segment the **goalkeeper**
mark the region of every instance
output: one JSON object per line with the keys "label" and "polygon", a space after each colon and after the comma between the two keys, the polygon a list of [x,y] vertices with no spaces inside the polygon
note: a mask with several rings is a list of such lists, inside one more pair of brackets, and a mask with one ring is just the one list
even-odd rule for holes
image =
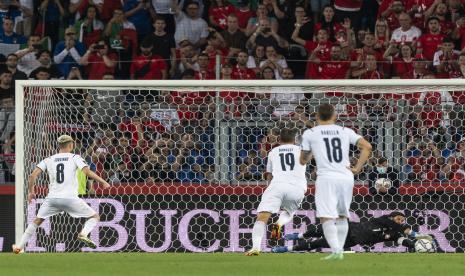
{"label": "goalkeeper", "polygon": [[[349,231],[345,243],[344,248],[349,248],[356,245],[361,245],[372,246],[377,243],[384,242],[393,241],[400,245],[407,247],[411,252],[414,251],[415,239],[425,239],[432,240],[431,236],[418,233],[412,230],[411,227],[405,224],[405,215],[400,212],[392,212],[391,214],[382,216],[377,218],[372,218],[365,222],[349,222]],[[324,236],[322,226],[309,225],[307,233],[301,234],[296,233],[285,235],[285,240],[298,240],[297,244],[293,246],[277,246],[272,248],[272,253],[280,253],[296,251],[309,251],[321,248],[328,248],[329,246]],[[305,239],[316,238],[316,239],[309,241]]]}

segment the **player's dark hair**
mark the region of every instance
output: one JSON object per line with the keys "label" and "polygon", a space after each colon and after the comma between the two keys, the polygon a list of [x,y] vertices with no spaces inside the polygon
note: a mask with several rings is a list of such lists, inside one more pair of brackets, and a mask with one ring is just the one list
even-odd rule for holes
{"label": "player's dark hair", "polygon": [[323,121],[327,121],[331,119],[335,112],[334,106],[330,104],[328,104],[324,103],[326,104],[321,104],[318,108],[317,114],[318,114],[319,119]]}
{"label": "player's dark hair", "polygon": [[378,164],[380,164],[380,165],[388,161],[386,158],[382,157],[378,159]]}
{"label": "player's dark hair", "polygon": [[397,211],[393,211],[395,212],[391,212],[389,215],[389,217],[393,218],[397,216],[401,216],[405,217],[404,213]]}
{"label": "player's dark hair", "polygon": [[288,128],[284,128],[280,130],[280,141],[284,143],[291,143],[295,142],[296,130]]}

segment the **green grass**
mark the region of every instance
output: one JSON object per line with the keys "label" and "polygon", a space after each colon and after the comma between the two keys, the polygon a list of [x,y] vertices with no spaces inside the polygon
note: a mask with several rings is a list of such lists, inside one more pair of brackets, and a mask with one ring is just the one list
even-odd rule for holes
{"label": "green grass", "polygon": [[204,276],[215,275],[264,275],[268,276],[277,275],[283,276],[306,275],[340,275],[344,276],[355,275],[359,276],[368,275],[380,276],[427,275],[465,275],[465,254],[347,254],[344,261],[334,262],[319,261],[324,254],[263,254],[253,257],[247,257],[242,254],[226,253],[199,254],[189,253],[165,253],[161,254],[141,253],[66,253],[44,254],[29,254],[15,255],[14,254],[0,254],[0,275],[20,275],[24,276],[37,275],[122,275],[130,276],[141,275],[199,275]]}

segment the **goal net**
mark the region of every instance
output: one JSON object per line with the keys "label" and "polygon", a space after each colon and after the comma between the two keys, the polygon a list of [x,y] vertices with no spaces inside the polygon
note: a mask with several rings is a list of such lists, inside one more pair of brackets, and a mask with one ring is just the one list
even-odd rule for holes
{"label": "goal net", "polygon": [[[56,138],[62,134],[70,134],[76,141],[75,153],[81,155],[92,169],[113,184],[109,190],[101,190],[92,182],[80,187],[80,194],[90,206],[99,212],[101,220],[90,236],[99,246],[93,251],[75,239],[84,221],[61,214],[46,220],[29,242],[26,252],[94,251],[177,252],[242,252],[251,247],[251,231],[260,197],[266,187],[263,177],[267,152],[277,144],[279,130],[284,127],[297,128],[301,134],[306,128],[314,126],[316,107],[322,103],[333,103],[338,114],[338,123],[361,134],[373,145],[374,151],[364,171],[356,176],[351,221],[361,221],[395,211],[405,211],[408,223],[417,231],[435,236],[440,252],[463,252],[465,248],[465,192],[465,109],[465,82],[461,80],[387,80],[297,81],[41,81],[18,81],[16,104],[16,240],[20,237],[26,225],[32,221],[47,192],[48,176],[42,175],[36,186],[37,199],[27,205],[27,178],[39,161],[55,153],[57,149]],[[284,233],[303,232],[309,224],[316,224],[314,198],[315,167],[313,163],[307,168],[308,194],[293,221],[284,227]],[[390,243],[368,247],[354,247],[355,251],[403,252],[407,249]],[[359,153],[353,148],[350,153],[355,161]],[[267,240],[263,240],[264,251],[270,251]]]}

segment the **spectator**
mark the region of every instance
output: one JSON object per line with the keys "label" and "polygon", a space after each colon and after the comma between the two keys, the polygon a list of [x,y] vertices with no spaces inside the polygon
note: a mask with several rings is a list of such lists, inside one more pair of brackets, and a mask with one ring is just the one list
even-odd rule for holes
{"label": "spectator", "polygon": [[215,70],[216,62],[216,56],[219,55],[220,57],[220,63],[224,63],[225,59],[235,55],[238,50],[231,50],[225,46],[225,42],[223,38],[219,32],[212,28],[209,28],[210,32],[207,38],[207,46],[203,52],[209,56],[209,70]]}
{"label": "spectator", "polygon": [[383,59],[383,53],[381,52],[377,49],[375,49],[375,37],[374,35],[370,33],[366,33],[364,37],[364,39],[362,43],[364,47],[357,49],[353,50],[351,54],[351,66],[354,70],[358,70],[358,71],[363,68],[364,68],[364,66],[363,62],[366,60],[368,55],[373,55],[377,61],[382,61]]}
{"label": "spectator", "polygon": [[307,17],[306,11],[303,6],[295,6],[294,16],[289,16],[286,21],[283,34],[286,36],[285,38],[290,41],[292,40],[292,34],[296,28],[300,28],[299,29],[297,36],[304,40],[312,40],[314,35],[314,21]]}
{"label": "spectator", "polygon": [[275,71],[275,69],[271,67],[263,67],[262,70],[260,76],[261,74],[262,79],[269,80],[276,80]]}
{"label": "spectator", "polygon": [[335,18],[337,22],[342,22],[347,19],[349,19],[356,33],[360,28],[361,20],[361,14],[362,0],[334,0]]}
{"label": "spectator", "polygon": [[233,70],[232,65],[228,63],[223,63],[221,67],[221,79],[224,80],[232,80]]}
{"label": "spectator", "polygon": [[83,79],[82,76],[80,69],[77,67],[72,67],[68,76],[67,77],[68,80],[81,80]]}
{"label": "spectator", "polygon": [[[94,5],[96,6],[99,16],[99,18],[102,22],[106,24],[112,18],[114,9],[115,10],[121,10],[122,8],[122,1],[118,0],[102,0],[98,1],[94,1]],[[95,3],[95,2],[99,2],[100,3]]]}
{"label": "spectator", "polygon": [[402,79],[421,79],[430,74],[430,73],[428,69],[428,63],[425,59],[420,56],[416,56],[413,60],[413,70],[409,71],[402,75],[401,76]]}
{"label": "spectator", "polygon": [[[388,160],[382,157],[378,161],[376,166],[373,170],[369,172],[368,176],[369,190],[371,195],[378,194],[390,194],[392,195],[397,194],[397,191],[400,185],[400,175],[398,171],[394,168],[388,165]],[[391,181],[391,187],[387,190],[385,187],[381,187],[377,190],[375,187],[375,183],[379,178],[384,178]]]}
{"label": "spectator", "polygon": [[125,0],[123,7],[124,15],[127,20],[134,24],[135,28],[136,28],[138,37],[138,41],[141,41],[142,39],[153,31],[151,24],[147,24],[155,18],[156,13],[152,5],[150,0],[141,0],[143,1],[135,0]]}
{"label": "spectator", "polygon": [[60,19],[65,15],[65,11],[62,4],[61,4],[60,0],[43,0],[38,9],[39,17],[39,23],[36,29],[42,30],[44,31],[39,33],[44,36],[50,37],[51,41],[52,41],[52,45],[56,45],[58,43],[59,37]]}
{"label": "spectator", "polygon": [[35,69],[40,66],[39,62],[36,55],[41,48],[42,48],[40,44],[41,40],[39,36],[35,35],[31,35],[28,39],[27,44],[27,48],[15,52],[19,60],[18,65],[18,69],[28,75]]}
{"label": "spectator", "polygon": [[440,30],[439,19],[436,17],[431,17],[427,19],[427,24],[429,32],[422,35],[419,39],[417,43],[417,54],[422,54],[428,61],[432,61],[435,53],[438,47],[442,42],[445,36],[445,35],[441,34]]}
{"label": "spectator", "polygon": [[102,79],[103,75],[107,73],[114,74],[118,56],[114,52],[109,52],[109,48],[105,41],[106,40],[101,40],[96,44],[92,44],[90,47],[82,57],[79,62],[81,66],[86,66],[86,73],[89,79]]}
{"label": "spectator", "polygon": [[178,44],[182,41],[186,39],[190,41],[196,50],[197,49],[201,48],[207,43],[206,39],[208,35],[208,26],[206,22],[198,16],[199,4],[196,2],[191,2],[186,7],[187,15],[182,11],[176,10],[176,26],[175,39]]}
{"label": "spectator", "polygon": [[453,39],[460,40],[460,49],[464,49],[465,47],[465,17],[462,17],[456,21],[456,26],[451,35]]}
{"label": "spectator", "polygon": [[[316,41],[310,40],[306,41],[298,37],[299,30],[297,26],[292,35],[292,39],[306,48],[309,56],[315,55],[317,57],[321,60],[326,60],[330,58],[330,52],[332,44],[328,39],[328,33],[326,29],[322,29],[318,30],[317,34]],[[314,79],[318,77],[318,66],[314,63],[309,60],[307,63],[307,66],[305,78],[310,79]]]}
{"label": "spectator", "polygon": [[375,25],[375,29],[374,33],[375,37],[375,44],[374,48],[378,50],[385,51],[389,45],[390,40],[390,36],[391,36],[387,21],[385,19],[381,19],[376,21]]}
{"label": "spectator", "polygon": [[35,75],[30,74],[32,75],[29,76],[36,80],[50,80],[50,76],[49,69],[45,67],[38,67],[38,68],[34,70],[35,74]]}
{"label": "spectator", "polygon": [[279,3],[278,5],[278,1],[272,0],[261,0],[262,3],[266,8],[268,16],[271,17],[278,19],[282,19],[285,17],[285,13],[281,11],[281,8]]}
{"label": "spectator", "polygon": [[27,75],[23,72],[21,71],[17,68],[18,62],[18,56],[15,54],[9,54],[7,57],[6,62],[6,66],[8,70],[12,73],[12,78],[13,82],[16,80],[23,80],[27,79]]}
{"label": "spectator", "polygon": [[[232,76],[233,79],[255,79],[256,77],[255,71],[247,67],[248,57],[247,52],[243,51],[240,51],[237,56],[236,60],[236,64],[233,69]],[[255,63],[254,62],[253,68],[257,67]],[[261,63],[256,63],[259,64]]]}
{"label": "spectator", "polygon": [[178,67],[178,70],[181,75],[183,74],[185,70],[192,70],[195,68],[196,60],[197,62],[197,57],[195,53],[194,48],[191,42],[187,40],[185,40],[180,42],[180,55]]}
{"label": "spectator", "polygon": [[243,164],[240,165],[238,173],[236,175],[236,180],[241,181],[251,181],[256,180],[254,181],[262,180],[263,176],[263,174],[260,170],[260,159],[257,155],[255,151],[250,151]]}
{"label": "spectator", "polygon": [[[113,10],[113,16],[111,20],[107,24],[103,33],[103,37],[108,38],[109,43],[112,48],[119,49],[124,49],[130,52],[128,47],[132,47],[135,52],[134,44],[125,45],[123,39],[124,34],[131,36],[131,34],[137,36],[136,29],[135,25],[131,22],[126,19],[123,10],[119,9]],[[137,38],[128,38],[128,40],[137,40]]]}
{"label": "spectator", "polygon": [[[449,73],[449,77],[452,78],[465,78],[465,53],[461,53],[458,59],[458,61],[453,63],[453,71],[452,69]],[[462,92],[457,92],[460,93]]]}
{"label": "spectator", "polygon": [[[451,20],[451,17],[446,4],[442,2],[438,1],[425,0],[429,2],[431,2],[423,6],[426,6],[432,2],[431,6],[424,14],[426,18],[434,17],[438,18],[438,19],[440,26],[440,31],[443,35],[448,36],[450,36],[456,26]],[[416,25],[420,27],[424,26],[423,25],[423,22],[421,22],[421,25]]]}
{"label": "spectator", "polygon": [[198,55],[197,62],[194,66],[195,72],[195,79],[202,80],[210,80],[215,79],[215,75],[213,71],[209,69],[209,64],[210,64],[208,55],[204,53],[200,53],[202,54]]}
{"label": "spectator", "polygon": [[235,8],[226,0],[213,0],[210,7],[208,12],[210,25],[211,25],[219,31],[222,30],[226,29],[227,25],[227,17],[235,12]]}
{"label": "spectator", "polygon": [[14,86],[12,83],[12,74],[9,70],[5,70],[1,72],[0,73],[0,97],[3,98],[14,98],[15,94]]}
{"label": "spectator", "polygon": [[454,49],[454,42],[449,37],[444,37],[440,45],[439,50],[434,53],[433,64],[437,72],[438,78],[448,78],[451,71],[453,71],[453,65],[454,61],[458,60],[458,58],[461,52]]}
{"label": "spectator", "polygon": [[249,4],[249,0],[236,0],[236,1],[238,8],[235,14],[237,15],[238,21],[238,25],[241,31],[245,33],[248,23],[251,18],[255,17],[255,13],[252,9],[251,11]]}
{"label": "spectator", "polygon": [[408,43],[412,45],[415,45],[416,41],[421,37],[421,30],[411,24],[411,20],[410,16],[406,13],[403,13],[399,15],[399,17],[400,27],[394,30],[392,34],[391,41],[396,43],[399,44],[403,44]]}
{"label": "spectator", "polygon": [[54,53],[54,59],[55,63],[59,66],[62,75],[66,76],[69,74],[71,67],[78,67],[82,56],[85,54],[85,46],[80,42],[76,40],[76,30],[72,27],[70,27],[65,30],[65,40],[58,43],[55,48]]}
{"label": "spectator", "polygon": [[[397,44],[391,43],[385,52],[384,57],[389,63],[393,65],[393,71],[392,76],[395,76],[397,78],[404,76],[414,71],[413,64],[413,51],[411,46],[407,44],[400,45],[400,52],[396,55],[392,55],[397,53]],[[410,74],[407,78],[411,78]]]}
{"label": "spectator", "polygon": [[342,48],[338,45],[332,45],[330,55],[330,60],[320,59],[317,53],[323,50],[323,46],[318,46],[312,53],[309,59],[312,63],[318,64],[318,79],[347,79],[349,75],[350,62],[342,60]]}
{"label": "spectator", "polygon": [[165,30],[167,25],[165,19],[165,17],[157,16],[154,21],[153,28],[154,26],[154,32],[148,35],[144,40],[150,41],[152,45],[152,53],[161,57],[165,61],[168,66],[169,77],[174,77],[176,70],[176,44],[174,38],[174,33],[169,33]]}
{"label": "spectator", "polygon": [[329,6],[331,1],[329,0],[312,0],[311,2],[310,0],[311,6],[311,10],[313,13],[313,21],[315,22],[319,22],[321,14],[326,6]]}
{"label": "spectator", "polygon": [[383,78],[383,74],[378,70],[376,56],[373,54],[367,54],[363,62],[363,66],[360,68],[352,71],[352,76],[353,78],[366,79],[381,79]]}
{"label": "spectator", "polygon": [[167,67],[165,61],[159,56],[153,54],[153,47],[150,40],[144,40],[140,47],[141,52],[140,55],[134,57],[131,64],[131,79],[167,79]]}
{"label": "spectator", "polygon": [[245,35],[240,29],[238,23],[238,17],[234,14],[230,14],[227,18],[227,24],[225,30],[221,31],[221,33],[220,33],[224,40],[226,45],[230,50],[237,51],[243,50],[245,49],[245,45],[247,41],[247,37]]}
{"label": "spectator", "polygon": [[[3,22],[3,18],[11,18],[14,22],[18,18],[22,16],[21,10],[20,10],[12,4],[19,4],[19,2],[15,2],[9,1],[11,2],[5,1],[1,1],[0,4],[0,22],[4,23]],[[0,33],[1,33],[5,30],[3,30],[3,26],[4,25],[0,26]]]}
{"label": "spectator", "polygon": [[336,22],[335,17],[334,18],[335,13],[334,8],[331,6],[325,6],[322,13],[321,18],[318,23],[315,24],[314,29],[314,33],[316,33],[317,34],[319,30],[324,29],[326,30],[330,41],[334,42],[335,40],[335,36],[338,31],[338,30],[343,29],[343,27],[340,23]]}
{"label": "spectator", "polygon": [[383,0],[378,10],[378,19],[385,18],[388,24],[390,30],[394,30],[400,27],[399,19],[400,15],[405,13],[405,8],[402,0]]}
{"label": "spectator", "polygon": [[84,44],[88,48],[93,44],[98,42],[103,32],[104,28],[104,24],[99,19],[97,7],[93,5],[89,5],[86,10],[85,17],[76,22],[74,27],[77,31],[78,41]]}
{"label": "spectator", "polygon": [[169,36],[174,36],[175,32],[175,26],[176,26],[175,22],[174,13],[177,9],[177,2],[179,1],[173,0],[168,1],[164,0],[152,0],[152,5],[157,15],[157,17],[163,18],[164,22],[165,22],[166,26],[165,30]]}
{"label": "spectator", "polygon": [[276,49],[285,48],[289,48],[289,43],[284,39],[277,34],[270,26],[269,21],[265,19],[258,22],[259,26],[255,30],[255,32],[251,35],[246,44],[247,49],[253,49],[257,45],[261,45],[266,47],[268,46],[272,46]]}
{"label": "spectator", "polygon": [[266,27],[265,32],[266,30],[268,34],[272,32],[277,33],[278,31],[278,23],[276,19],[276,18],[268,16],[267,9],[264,4],[260,4],[257,9],[256,13],[256,17],[250,18],[247,24],[247,26],[245,32],[246,36],[249,36],[255,33],[260,33],[259,27],[263,27],[262,28]]}
{"label": "spectator", "polygon": [[270,67],[274,69],[274,74],[276,79],[282,79],[281,75],[283,70],[283,69],[288,67],[286,61],[283,56],[278,54],[273,46],[267,46],[265,50],[265,52],[267,59],[260,62],[260,68],[262,69],[266,67]]}
{"label": "spectator", "polygon": [[[57,65],[56,64],[52,64],[51,56],[51,52],[47,50],[40,50],[36,55],[38,60],[40,64],[40,68],[47,68],[51,79],[62,79],[63,77]],[[30,79],[35,77],[37,72],[36,73],[37,68],[31,72],[31,73],[29,77]]]}
{"label": "spectator", "polygon": [[24,44],[28,41],[27,40],[24,36],[20,35],[19,35],[13,31],[14,29],[14,20],[8,17],[4,17],[3,20],[2,26],[3,28],[3,32],[0,32],[0,43],[9,44]]}
{"label": "spectator", "polygon": [[[2,153],[6,152],[8,148],[14,140],[15,138],[11,139],[12,135],[14,138],[15,120],[14,95],[15,94],[2,94],[6,91],[4,90],[5,76],[5,72],[0,75],[0,120],[0,147],[4,151]],[[10,145],[6,145],[9,143]]]}
{"label": "spectator", "polygon": [[265,47],[260,45],[257,45],[254,50],[252,55],[248,57],[247,65],[247,69],[248,68],[252,69],[255,73],[256,77],[259,77],[261,72],[259,65],[266,58],[265,51]]}

